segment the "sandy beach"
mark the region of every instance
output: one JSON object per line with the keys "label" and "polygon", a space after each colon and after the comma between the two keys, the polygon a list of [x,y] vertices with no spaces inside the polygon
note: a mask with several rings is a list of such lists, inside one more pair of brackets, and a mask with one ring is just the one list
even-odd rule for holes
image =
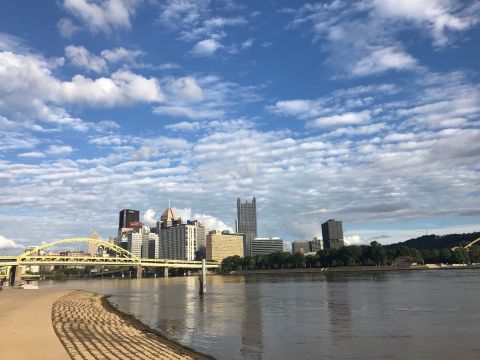
{"label": "sandy beach", "polygon": [[38,290],[4,289],[0,294],[0,359],[11,360],[31,360],[35,359],[62,360],[70,358],[62,344],[56,335],[52,325],[52,305],[63,296],[70,292],[67,290],[58,290],[42,289]]}
{"label": "sandy beach", "polygon": [[112,307],[103,295],[84,291],[54,290],[25,290],[10,289],[0,292],[0,359],[23,359],[138,359],[208,359],[208,357],[186,348],[167,339],[129,316],[124,314]]}

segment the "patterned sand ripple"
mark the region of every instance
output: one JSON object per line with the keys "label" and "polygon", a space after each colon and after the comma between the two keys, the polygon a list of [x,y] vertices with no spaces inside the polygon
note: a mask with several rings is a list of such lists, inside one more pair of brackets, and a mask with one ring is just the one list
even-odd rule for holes
{"label": "patterned sand ripple", "polygon": [[102,295],[83,291],[76,291],[64,296],[54,303],[52,311],[53,326],[57,335],[72,359],[166,359],[170,360],[185,359],[207,359],[207,357],[194,352],[148,331],[126,317],[121,316],[111,309],[102,305]]}

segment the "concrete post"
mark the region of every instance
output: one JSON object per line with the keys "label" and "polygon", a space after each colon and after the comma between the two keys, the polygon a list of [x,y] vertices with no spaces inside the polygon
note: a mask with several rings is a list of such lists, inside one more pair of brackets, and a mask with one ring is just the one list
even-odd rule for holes
{"label": "concrete post", "polygon": [[205,259],[202,259],[202,272],[200,278],[200,285],[199,294],[205,294],[206,292],[206,264]]}
{"label": "concrete post", "polygon": [[10,277],[10,284],[13,286],[19,286],[22,281],[22,270],[21,266],[17,265],[19,266],[14,266],[11,268]]}
{"label": "concrete post", "polygon": [[141,266],[137,266],[136,274],[136,278],[139,279],[143,278],[142,277],[142,268]]}
{"label": "concrete post", "polygon": [[164,270],[164,278],[168,278],[169,276],[169,271],[168,267],[165,267]]}

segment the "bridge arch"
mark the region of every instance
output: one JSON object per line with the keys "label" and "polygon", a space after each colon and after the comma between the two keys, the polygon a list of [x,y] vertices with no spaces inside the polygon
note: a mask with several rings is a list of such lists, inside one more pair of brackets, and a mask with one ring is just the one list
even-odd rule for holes
{"label": "bridge arch", "polygon": [[119,246],[112,243],[97,239],[89,238],[70,238],[66,239],[60,240],[37,246],[34,248],[29,250],[18,256],[18,260],[20,261],[30,256],[36,256],[38,253],[38,251],[60,244],[79,242],[82,243],[90,243],[110,249],[116,253],[120,258],[129,259],[135,262],[140,263],[141,260],[130,252]]}

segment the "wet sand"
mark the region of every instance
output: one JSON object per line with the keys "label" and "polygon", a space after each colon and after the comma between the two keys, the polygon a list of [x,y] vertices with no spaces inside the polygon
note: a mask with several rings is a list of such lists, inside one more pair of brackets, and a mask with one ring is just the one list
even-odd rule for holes
{"label": "wet sand", "polygon": [[158,333],[144,325],[132,317],[124,314],[114,308],[103,295],[84,291],[73,290],[42,289],[38,290],[4,289],[0,294],[0,359],[16,360],[105,359],[211,359],[211,358],[184,347],[163,337]]}
{"label": "wet sand", "polygon": [[52,312],[53,326],[58,336],[72,359],[185,359],[208,359],[208,357],[186,348],[165,338],[134,319],[114,309],[108,302],[103,295],[82,291],[76,291],[63,296],[54,303]]}

